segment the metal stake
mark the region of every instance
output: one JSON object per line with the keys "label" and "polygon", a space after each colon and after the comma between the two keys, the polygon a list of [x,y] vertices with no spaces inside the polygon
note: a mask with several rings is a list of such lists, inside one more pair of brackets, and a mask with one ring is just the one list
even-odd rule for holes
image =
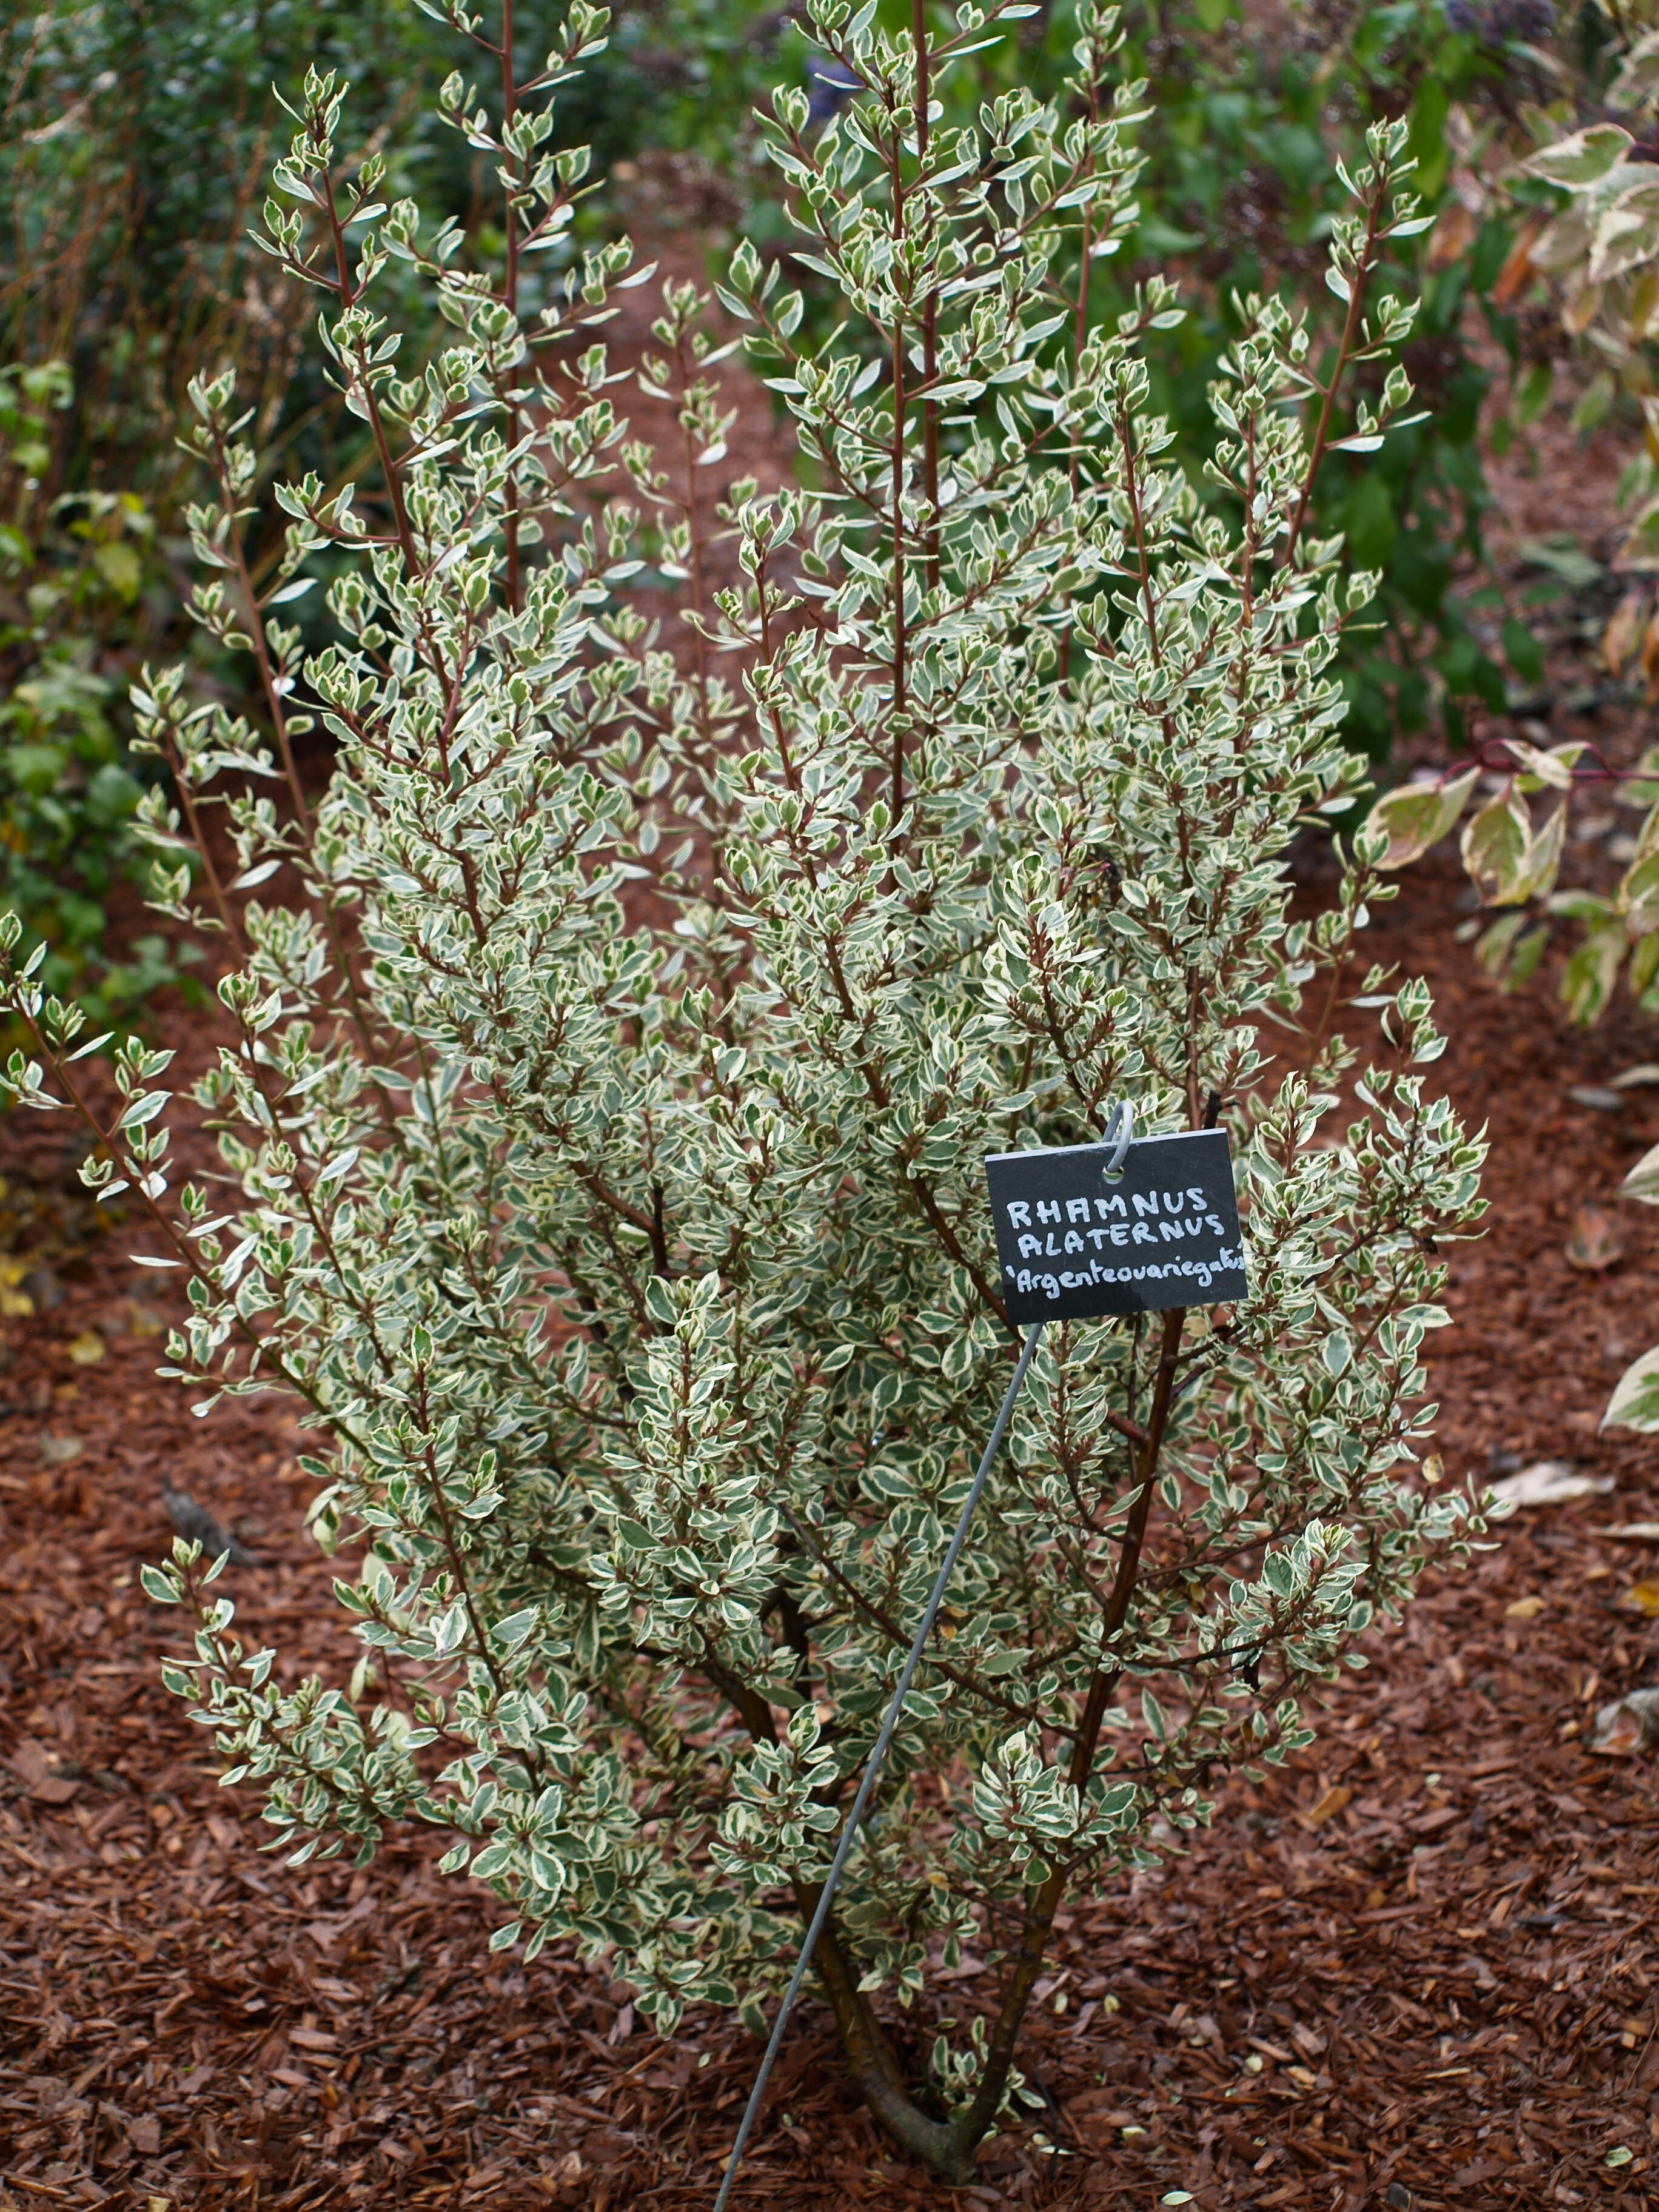
{"label": "metal stake", "polygon": [[989,1473],[1043,1325],[1041,1320],[1030,1325],[1019,1358],[932,1592],[841,1837],[789,1984],[784,1996],[726,2169],[713,2212],[725,2212],[795,1997],[809,1966],[857,1830],[866,1807]]}

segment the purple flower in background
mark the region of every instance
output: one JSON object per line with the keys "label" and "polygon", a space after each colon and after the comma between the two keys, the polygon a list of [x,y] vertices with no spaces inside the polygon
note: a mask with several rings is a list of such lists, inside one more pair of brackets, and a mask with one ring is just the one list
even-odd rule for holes
{"label": "purple flower in background", "polygon": [[1556,11],[1553,0],[1494,0],[1489,12],[1490,35],[1533,44],[1540,44],[1552,36],[1556,26]]}
{"label": "purple flower in background", "polygon": [[1512,42],[1541,44],[1553,34],[1557,21],[1553,0],[1487,0],[1485,5],[1475,4],[1475,0],[1445,0],[1444,13],[1450,29],[1474,37],[1492,47]]}

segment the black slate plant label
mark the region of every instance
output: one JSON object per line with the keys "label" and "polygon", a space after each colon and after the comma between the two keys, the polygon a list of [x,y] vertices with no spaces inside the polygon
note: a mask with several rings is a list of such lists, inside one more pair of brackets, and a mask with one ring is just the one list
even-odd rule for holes
{"label": "black slate plant label", "polygon": [[1114,1146],[1094,1145],[1010,1152],[987,1158],[986,1170],[1005,1296],[1010,1319],[1019,1324],[1220,1304],[1243,1298],[1248,1292],[1228,1134],[1218,1128],[1143,1139],[1129,1145],[1116,1179],[1105,1173]]}

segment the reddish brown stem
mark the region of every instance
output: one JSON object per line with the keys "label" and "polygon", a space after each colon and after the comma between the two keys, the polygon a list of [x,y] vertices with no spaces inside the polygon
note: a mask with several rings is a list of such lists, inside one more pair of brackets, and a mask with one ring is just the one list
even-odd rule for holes
{"label": "reddish brown stem", "polygon": [[[1140,1488],[1123,1535],[1117,1568],[1101,1630],[1102,1658],[1092,1675],[1066,1776],[1079,1794],[1087,1787],[1108,1704],[1121,1673],[1107,1655],[1127,1620],[1135,1587],[1158,1462],[1173,1398],[1186,1309],[1173,1309],[1164,1317],[1152,1412],[1137,1472]],[[1068,1876],[1062,1865],[1050,1873],[1031,1898],[1024,1931],[989,2042],[986,2065],[976,2096],[951,2125],[962,2154],[969,2157],[1000,2110],[1021,2028]]]}
{"label": "reddish brown stem", "polygon": [[1289,532],[1276,565],[1282,569],[1292,560],[1310,504],[1313,488],[1325,454],[1335,401],[1360,325],[1365,292],[1375,267],[1378,228],[1388,191],[1388,178],[1385,171],[1377,175],[1368,209],[1365,240],[1351,283],[1347,311],[1337,359],[1323,392],[1323,399],[1311,454]]}
{"label": "reddish brown stem", "polygon": [[906,656],[907,651],[902,490],[906,401],[902,317],[896,322],[892,339],[893,416],[891,467],[892,586],[894,601],[894,634],[891,702],[892,732],[891,804],[892,835],[896,837],[904,804],[905,754],[903,727],[906,702]]}
{"label": "reddish brown stem", "polygon": [[[927,537],[927,580],[929,590],[936,589],[939,580],[939,418],[937,403],[930,397],[923,398],[924,483],[930,512]],[[930,134],[931,69],[925,18],[925,0],[913,0],[912,33],[916,58],[916,125],[919,168],[925,171]],[[924,392],[930,394],[938,380],[937,349],[939,297],[936,290],[928,295],[923,311]]]}
{"label": "reddish brown stem", "polygon": [[[504,155],[503,167],[508,173],[503,186],[506,242],[505,303],[517,322],[520,241],[515,183],[519,165],[515,158]],[[509,610],[517,613],[521,603],[520,552],[517,473],[514,468],[507,473],[505,505],[506,596]],[[504,133],[512,125],[518,106],[514,48],[514,0],[502,0],[501,67]],[[522,416],[515,398],[522,364],[515,361],[507,374],[509,447],[516,447],[520,439]]]}

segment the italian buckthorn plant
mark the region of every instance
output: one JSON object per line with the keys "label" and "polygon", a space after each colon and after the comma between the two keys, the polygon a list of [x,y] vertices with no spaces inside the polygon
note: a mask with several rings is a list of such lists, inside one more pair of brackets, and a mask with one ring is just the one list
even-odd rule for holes
{"label": "italian buckthorn plant", "polygon": [[[195,1620],[194,1650],[167,1670],[291,1857],[373,1853],[392,1823],[430,1824],[493,1914],[489,1948],[602,1954],[665,2034],[692,2004],[736,2007],[757,2027],[784,1980],[1015,1354],[981,1182],[986,1154],[1098,1137],[1120,1099],[1147,1132],[1224,1125],[1239,1173],[1250,1292],[1231,1307],[1049,1328],[815,1960],[852,2075],[895,2140],[959,2179],[1017,2087],[1019,2030],[1062,1898],[1109,1883],[1211,1818],[1210,1788],[1308,1743],[1303,1702],[1479,1523],[1415,1478],[1441,1242],[1475,1222],[1479,1152],[1425,1073],[1440,1049],[1425,988],[1353,967],[1386,840],[1358,833],[1330,912],[1290,919],[1290,842],[1356,790],[1330,660],[1369,593],[1305,525],[1334,403],[1288,309],[1249,301],[1213,395],[1228,524],[1170,464],[1140,349],[1181,308],[1158,281],[1106,328],[1090,317],[1090,274],[1133,220],[1138,85],[1115,80],[1114,16],[1088,0],[1063,100],[1010,92],[946,129],[938,85],[1014,8],[926,10],[894,39],[840,0],[813,0],[814,46],[860,88],[820,128],[787,88],[769,129],[806,261],[838,287],[846,327],[808,345],[786,265],[739,250],[719,292],[799,430],[799,482],[726,486],[715,531],[696,495],[725,447],[712,302],[670,285],[640,380],[676,402],[681,435],[660,455],[632,440],[605,328],[635,270],[627,245],[571,242],[587,157],[559,143],[552,97],[605,35],[580,0],[544,69],[487,99],[456,77],[440,106],[502,179],[502,252],[485,264],[334,152],[345,88],[313,75],[264,217],[275,263],[322,293],[328,370],[380,457],[376,477],[283,486],[287,550],[257,586],[244,553],[255,469],[228,375],[197,384],[187,434],[216,489],[195,515],[198,621],[257,665],[268,719],[258,728],[161,671],[140,687],[141,726],[171,773],[143,820],[173,869],[163,904],[218,935],[229,1042],[197,1089],[225,1175],[174,1187],[165,1054],[126,1047],[110,1117],[78,1084],[79,1023],[11,957],[4,992],[35,1041],[8,1075],[20,1100],[92,1116],[88,1182],[147,1221],[149,1254],[189,1285],[170,1369],[202,1395],[290,1391],[318,1436],[313,1522],[365,1650],[350,1682],[294,1679],[239,1643],[213,1567],[185,1546],[146,1584]],[[1330,284],[1358,302],[1370,258],[1413,222],[1401,125],[1377,127],[1332,242]],[[431,286],[452,342],[413,375],[375,301],[393,263]],[[990,2012],[957,2020],[929,1978],[970,1945],[998,1965]],[[1346,358],[1378,362],[1409,320],[1396,301],[1355,318]],[[1403,375],[1379,368],[1355,438],[1377,441],[1409,400]],[[320,721],[338,750],[325,791],[295,774],[294,739]],[[310,590],[326,602],[328,640],[303,649],[289,608]],[[1356,981],[1364,1053],[1334,1024]]]}

